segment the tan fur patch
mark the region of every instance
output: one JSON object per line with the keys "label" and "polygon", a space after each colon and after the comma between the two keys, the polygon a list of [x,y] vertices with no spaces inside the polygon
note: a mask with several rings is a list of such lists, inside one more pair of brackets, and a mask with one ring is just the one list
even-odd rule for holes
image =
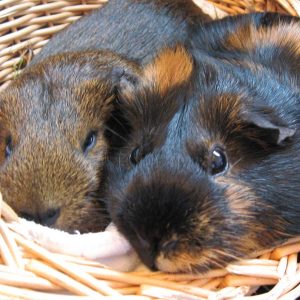
{"label": "tan fur patch", "polygon": [[156,261],[156,265],[158,269],[167,272],[191,272],[191,266],[196,263],[196,261],[197,257],[193,257],[187,253],[179,253],[181,254],[174,256],[176,257],[168,258],[163,255],[163,254],[159,255]]}
{"label": "tan fur patch", "polygon": [[237,181],[232,179],[226,178],[222,176],[215,179],[217,183],[222,185],[226,185],[225,197],[228,201],[227,203],[231,211],[235,214],[239,215],[248,216],[249,214],[250,208],[254,205],[254,201],[257,201],[258,198],[253,190],[249,187],[244,185]]}
{"label": "tan fur patch", "polygon": [[235,49],[244,51],[249,50],[253,50],[258,47],[271,46],[283,47],[287,47],[292,50],[295,54],[300,55],[300,27],[298,23],[293,23],[289,24],[284,24],[276,25],[269,27],[265,27],[257,29],[253,24],[249,24],[240,27],[235,31],[227,37],[225,44],[227,47]]}
{"label": "tan fur patch", "polygon": [[146,66],[144,73],[146,83],[154,83],[157,88],[161,94],[167,93],[168,89],[189,81],[193,70],[193,62],[191,56],[187,52],[182,46],[178,46],[175,48],[169,48],[164,50],[155,58],[153,62]]}
{"label": "tan fur patch", "polygon": [[201,251],[197,254],[193,253],[183,252],[177,254],[171,258],[165,257],[163,254],[159,255],[156,261],[156,265],[158,269],[167,272],[195,272],[195,266],[199,266],[203,268],[203,272],[206,268],[207,270],[213,266],[216,268],[223,268],[229,261],[238,260],[239,258],[233,256],[228,254],[221,250],[215,249],[210,249]]}
{"label": "tan fur patch", "polygon": [[[256,251],[260,250],[260,244],[255,237],[259,235],[263,236],[270,241],[274,240],[276,238],[287,236],[282,229],[286,224],[284,219],[277,217],[276,222],[277,223],[272,232],[268,232],[268,229],[261,223],[256,221],[256,217],[252,211],[252,208],[258,205],[263,205],[266,207],[267,204],[263,203],[256,194],[254,190],[238,181],[231,178],[220,177],[215,180],[220,184],[225,184],[227,185],[225,193],[225,198],[226,196],[228,206],[231,211],[233,216],[235,215],[239,217],[238,223],[237,224],[246,226],[250,230],[247,232],[240,238],[243,240],[243,244],[239,245],[241,253],[246,253],[251,254],[250,251]],[[274,207],[270,207],[269,210],[272,211]]]}

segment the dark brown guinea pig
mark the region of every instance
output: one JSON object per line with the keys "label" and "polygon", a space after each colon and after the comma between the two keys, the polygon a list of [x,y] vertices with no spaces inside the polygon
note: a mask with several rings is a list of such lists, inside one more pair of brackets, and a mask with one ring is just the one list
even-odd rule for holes
{"label": "dark brown guinea pig", "polygon": [[0,95],[0,130],[1,164],[0,181],[1,191],[6,202],[11,205],[20,216],[44,225],[51,226],[72,232],[76,229],[82,232],[102,230],[109,220],[100,199],[103,167],[107,155],[108,145],[104,135],[105,129],[105,123],[111,112],[116,88],[121,93],[132,74],[138,75],[138,67],[115,54],[108,51],[91,51],[50,57],[46,60],[29,68]]}
{"label": "dark brown guinea pig", "polygon": [[[152,268],[170,272],[205,272],[211,269],[220,268],[233,261],[250,256],[254,252],[273,247],[289,238],[300,234],[300,174],[300,142],[298,130],[300,123],[300,83],[299,79],[300,61],[300,24],[298,19],[269,14],[255,14],[222,20],[212,23],[201,29],[188,53],[182,48],[164,50],[153,63],[151,77],[147,68],[144,72],[146,79],[134,93],[127,94],[124,107],[133,129],[127,144],[108,165],[108,184],[107,203],[113,221],[133,246],[144,263]],[[177,72],[183,76],[178,80],[161,81],[169,75],[162,75],[161,70],[166,58],[176,52],[178,64],[193,67],[187,72]],[[148,108],[150,102],[151,107],[150,114]],[[177,94],[181,100],[177,101]]]}
{"label": "dark brown guinea pig", "polygon": [[1,152],[0,185],[5,201],[14,208],[19,215],[42,224],[72,232],[76,230],[83,232],[103,230],[109,221],[101,199],[103,175],[103,164],[107,157],[108,135],[105,131],[111,131],[105,123],[113,110],[113,104],[124,91],[133,87],[139,79],[139,70],[136,64],[130,62],[129,58],[145,64],[160,47],[188,40],[193,29],[207,18],[192,1],[174,0],[163,1],[157,0],[112,0],[102,8],[83,18],[55,36],[33,60],[29,67],[0,96],[0,138]]}

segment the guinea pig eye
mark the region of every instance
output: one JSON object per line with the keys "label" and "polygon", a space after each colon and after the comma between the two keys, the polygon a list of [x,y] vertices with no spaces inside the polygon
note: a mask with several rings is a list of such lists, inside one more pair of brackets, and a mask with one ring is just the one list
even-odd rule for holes
{"label": "guinea pig eye", "polygon": [[11,136],[10,136],[6,138],[5,156],[5,158],[9,158],[11,156],[13,149],[12,144],[12,140]]}
{"label": "guinea pig eye", "polygon": [[96,131],[90,131],[85,140],[82,147],[82,151],[85,153],[87,153],[89,151],[95,146],[96,142],[97,135]]}
{"label": "guinea pig eye", "polygon": [[136,165],[138,163],[139,159],[140,151],[139,147],[135,147],[137,148],[134,148],[129,157],[130,162],[134,165]]}
{"label": "guinea pig eye", "polygon": [[210,171],[212,175],[215,175],[224,172],[227,168],[228,164],[227,159],[225,152],[225,151],[218,147],[216,147],[211,151],[210,164]]}

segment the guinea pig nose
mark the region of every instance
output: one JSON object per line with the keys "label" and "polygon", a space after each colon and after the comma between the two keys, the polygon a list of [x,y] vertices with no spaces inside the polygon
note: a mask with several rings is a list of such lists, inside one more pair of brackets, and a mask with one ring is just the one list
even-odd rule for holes
{"label": "guinea pig nose", "polygon": [[149,268],[154,271],[158,270],[157,269],[155,265],[155,245],[142,238],[140,235],[137,235],[137,239],[138,241],[137,245],[137,249],[136,249],[143,263]]}
{"label": "guinea pig nose", "polygon": [[49,226],[54,225],[60,214],[60,209],[50,209],[47,211],[42,213],[38,213],[34,214],[34,213],[23,212],[19,212],[19,216],[29,221],[33,221],[39,224],[46,226]]}
{"label": "guinea pig nose", "polygon": [[39,214],[40,223],[39,221],[39,223],[43,225],[48,226],[54,225],[60,214],[60,208],[56,209],[51,209],[43,213]]}
{"label": "guinea pig nose", "polygon": [[25,212],[20,212],[18,213],[19,217],[23,218],[29,221],[35,221],[36,217],[32,214]]}
{"label": "guinea pig nose", "polygon": [[168,253],[173,252],[177,249],[178,245],[179,244],[177,240],[173,240],[169,241],[163,244],[162,249],[163,251],[168,252]]}

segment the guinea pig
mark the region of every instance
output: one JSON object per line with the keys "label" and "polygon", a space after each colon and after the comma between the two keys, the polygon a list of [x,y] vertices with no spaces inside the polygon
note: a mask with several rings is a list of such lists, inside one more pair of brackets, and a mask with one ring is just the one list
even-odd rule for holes
{"label": "guinea pig", "polygon": [[139,71],[138,66],[123,59],[117,54],[99,50],[95,51],[61,54],[50,57],[44,61],[27,68],[0,96],[0,144],[1,152],[0,161],[1,165],[0,180],[1,191],[5,200],[20,216],[38,223],[71,232],[78,230],[82,232],[103,230],[109,221],[101,198],[101,185],[103,178],[103,167],[107,155],[108,145],[104,133],[106,129],[105,123],[111,112],[116,88],[121,93],[132,75],[132,81]]}
{"label": "guinea pig", "polygon": [[[200,29],[190,48],[179,47],[163,50],[143,72],[144,79],[136,90],[125,95],[123,108],[133,129],[126,144],[108,164],[107,205],[112,219],[118,229],[130,242],[144,263],[151,268],[169,272],[206,272],[272,247],[300,234],[300,174],[300,142],[298,130],[300,125],[300,84],[299,80],[300,54],[300,24],[298,19],[269,14],[255,14],[246,16],[232,17],[211,23]],[[170,64],[169,56],[176,56],[178,65]]]}
{"label": "guinea pig", "polygon": [[203,21],[208,19],[192,1],[174,0],[163,1],[153,0],[112,0],[102,8],[83,18],[56,35],[33,60],[27,69],[0,96],[0,143],[1,147],[0,188],[5,200],[20,216],[38,223],[71,232],[77,230],[81,232],[101,231],[110,222],[101,199],[104,176],[103,169],[113,131],[108,120],[112,115],[114,104],[123,92],[132,89],[139,80],[140,72],[137,63],[144,64],[152,57],[159,47],[188,40],[191,32]]}

